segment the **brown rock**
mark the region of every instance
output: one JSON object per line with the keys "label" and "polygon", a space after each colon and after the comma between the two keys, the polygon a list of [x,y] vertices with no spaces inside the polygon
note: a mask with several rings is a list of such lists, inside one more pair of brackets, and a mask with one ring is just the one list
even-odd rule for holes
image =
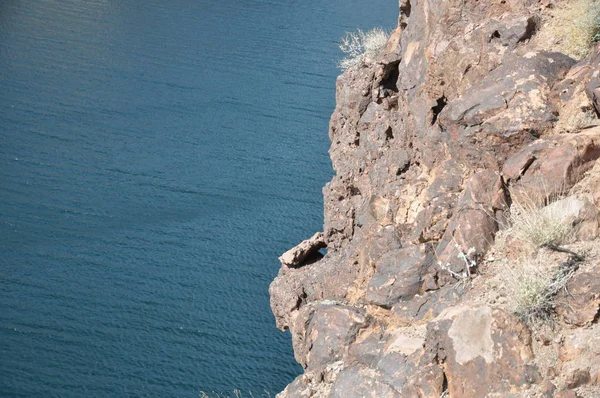
{"label": "brown rock", "polygon": [[341,359],[356,338],[359,331],[368,325],[368,319],[363,310],[348,306],[340,305],[326,301],[305,306],[296,319],[292,335],[296,360],[305,368],[318,368]]}
{"label": "brown rock", "polygon": [[428,398],[438,398],[442,396],[445,386],[445,375],[441,367],[436,365],[429,365],[421,368],[407,380],[407,388],[403,391],[405,396],[410,396]]}
{"label": "brown rock", "polygon": [[373,369],[356,366],[352,366],[341,371],[332,388],[330,398],[362,398],[366,397],[397,398],[403,397],[400,392],[388,384],[382,381],[379,373]]}
{"label": "brown rock", "polygon": [[593,272],[584,272],[578,273],[568,282],[567,289],[559,292],[556,298],[556,311],[566,322],[574,325],[581,326],[592,323],[598,316],[600,309],[600,267],[596,266]]}
{"label": "brown rock", "polygon": [[585,91],[589,100],[592,102],[596,112],[600,113],[600,54],[596,48],[592,55],[592,56],[580,63],[582,71],[580,79],[585,85]]}
{"label": "brown rock", "polygon": [[[484,170],[476,173],[467,183],[464,191],[456,206],[455,213],[441,241],[436,248],[436,256],[440,262],[457,274],[466,273],[467,262],[477,264],[477,260],[482,258],[493,242],[495,235],[498,230],[498,224],[496,214],[504,211],[508,205],[501,176],[496,172]],[[468,256],[466,262],[464,256]]]}
{"label": "brown rock", "polygon": [[[278,328],[291,330],[296,357],[306,371],[282,393],[284,397],[439,397],[447,386],[453,397],[515,397],[541,378],[532,362],[530,332],[511,315],[488,307],[473,306],[472,296],[477,297],[478,277],[462,291],[445,285],[457,281],[434,260],[450,263],[452,272],[462,273],[471,261],[477,263],[493,241],[509,198],[515,200],[521,194],[538,195],[544,203],[568,191],[600,159],[600,128],[586,128],[598,123],[595,109],[600,85],[593,82],[599,69],[596,54],[577,64],[564,55],[535,50],[536,32],[541,25],[544,5],[535,0],[438,1],[401,0],[398,26],[382,53],[371,62],[348,69],[336,81],[336,107],[330,122],[331,157],[335,175],[324,189],[324,241],[329,253],[317,262],[292,258],[280,270],[270,288],[271,304]],[[574,325],[591,325],[598,313],[594,283],[587,266],[578,272],[590,280],[572,281],[569,291],[578,293],[556,307],[561,317]],[[577,210],[568,213],[576,222],[580,238],[597,234],[597,211],[589,206],[600,203],[596,180],[586,177],[590,183],[564,204],[577,204]],[[567,335],[564,346],[581,357],[581,361],[565,350],[565,360],[553,364],[561,375],[572,375],[573,386],[586,378],[577,376],[589,372],[588,386],[596,383],[598,371],[589,363],[599,363],[592,348],[574,349]],[[410,332],[426,324],[428,332],[424,342]],[[466,261],[457,256],[474,248]],[[546,382],[546,395],[552,394],[552,385]]]}
{"label": "brown rock", "polygon": [[567,386],[572,389],[588,383],[590,380],[590,374],[588,370],[578,369],[567,375],[566,380]]}
{"label": "brown rock", "polygon": [[353,267],[345,266],[341,260],[344,253],[330,253],[317,263],[309,264],[299,268],[290,268],[284,265],[280,269],[278,275],[269,287],[271,309],[275,317],[277,327],[281,330],[286,330],[294,324],[294,320],[301,308],[308,303],[323,299],[325,297],[335,300],[342,300],[346,297],[348,290],[354,282],[357,276],[357,270]]}
{"label": "brown rock", "polygon": [[420,291],[422,281],[422,277],[433,259],[426,245],[414,246],[392,251],[382,256],[377,263],[375,273],[369,282],[365,298],[368,302],[382,306],[389,307],[399,300],[407,300],[413,297]]}
{"label": "brown rock", "polygon": [[560,391],[556,393],[555,398],[577,398],[580,396],[574,391],[570,390],[566,390],[564,391]]}
{"label": "brown rock", "polygon": [[522,145],[533,140],[535,136],[549,130],[556,120],[555,109],[547,100],[553,83],[561,79],[573,64],[572,60],[563,54],[539,52],[528,54],[522,57],[510,55],[503,59],[503,64],[480,81],[465,91],[462,96],[449,103],[440,116],[440,124],[447,129],[454,140],[463,141],[469,138],[477,143],[477,150],[489,150],[493,155],[488,164],[493,165],[495,161],[501,162]]}
{"label": "brown rock", "polygon": [[377,331],[372,331],[368,333],[362,333],[358,335],[355,342],[349,347],[348,354],[345,360],[348,363],[357,363],[369,367],[374,368],[379,360],[386,344],[386,340],[383,336],[383,334]]}
{"label": "brown rock", "polygon": [[553,398],[556,390],[556,386],[550,381],[545,379],[543,383],[542,381],[541,389],[541,393],[544,398]]}
{"label": "brown rock", "polygon": [[427,346],[438,347],[437,357],[445,362],[445,372],[448,382],[448,388],[451,396],[466,397],[483,397],[489,394],[521,390],[540,380],[540,376],[535,368],[528,365],[528,361],[533,358],[530,335],[527,329],[518,323],[517,319],[501,311],[494,311],[488,307],[478,307],[460,306],[448,309],[428,326],[428,339]]}
{"label": "brown rock", "polygon": [[417,325],[430,321],[439,315],[447,308],[457,303],[461,296],[461,291],[450,286],[445,286],[439,290],[430,292],[415,297],[409,301],[401,301],[394,305],[391,310],[391,321],[400,326]]}
{"label": "brown rock", "polygon": [[523,201],[532,200],[542,203],[551,198],[555,198],[567,191],[584,176],[585,171],[591,168],[600,156],[600,128],[593,128],[581,133],[554,137],[536,141],[523,149],[507,160],[503,168],[502,173],[511,187],[510,191],[512,199]]}
{"label": "brown rock", "polygon": [[557,201],[555,201],[544,208],[559,219],[566,223],[572,224],[574,229],[573,233],[576,240],[592,240],[596,238],[600,231],[600,227],[599,223],[600,217],[600,211],[590,202],[584,197],[580,195],[572,195]]}
{"label": "brown rock", "polygon": [[326,247],[322,231],[314,234],[311,238],[305,240],[279,257],[281,264],[290,267],[296,267],[304,265],[309,259],[317,254],[319,250]]}
{"label": "brown rock", "polygon": [[567,378],[567,382],[572,388],[584,384],[590,384],[600,386],[600,325],[596,324],[591,329],[578,329],[565,337],[563,344],[560,348],[559,353],[562,364],[562,372]]}

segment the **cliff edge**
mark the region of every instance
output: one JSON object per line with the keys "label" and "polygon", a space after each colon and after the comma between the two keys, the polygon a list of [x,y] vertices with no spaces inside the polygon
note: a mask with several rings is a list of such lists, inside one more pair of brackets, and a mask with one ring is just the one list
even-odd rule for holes
{"label": "cliff edge", "polygon": [[[330,122],[331,157],[336,176],[324,187],[324,230],[281,256],[282,266],[270,288],[271,306],[279,329],[291,331],[295,358],[306,370],[277,397],[454,397],[600,397],[600,246],[597,239],[600,229],[600,51],[593,47],[581,61],[557,50],[560,38],[547,33],[558,11],[567,1],[509,0],[401,0],[398,25],[378,59],[350,68],[336,82],[336,107]],[[564,235],[535,236],[519,224],[529,214],[558,221]],[[529,277],[544,286],[530,295]],[[328,247],[324,258],[317,250]]]}

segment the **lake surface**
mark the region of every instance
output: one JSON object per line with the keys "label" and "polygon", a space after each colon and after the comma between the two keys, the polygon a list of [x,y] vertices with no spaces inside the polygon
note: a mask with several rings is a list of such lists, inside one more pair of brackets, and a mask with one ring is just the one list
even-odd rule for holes
{"label": "lake surface", "polygon": [[346,31],[376,26],[393,27],[397,17],[397,1],[321,0],[63,0],[2,0],[0,10],[0,397],[116,397],[125,396],[198,397],[201,391],[230,392],[236,388],[259,397],[266,390],[275,395],[302,370],[294,361],[289,334],[277,331],[268,304],[268,285],[278,271],[277,255],[323,227],[321,188],[332,175],[328,154],[327,122],[333,110],[338,39]]}

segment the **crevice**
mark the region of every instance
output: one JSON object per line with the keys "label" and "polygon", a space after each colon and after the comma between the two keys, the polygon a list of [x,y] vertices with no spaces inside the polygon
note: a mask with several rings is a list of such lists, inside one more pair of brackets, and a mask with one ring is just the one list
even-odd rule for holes
{"label": "crevice", "polygon": [[361,195],[361,193],[360,189],[352,185],[351,185],[347,188],[350,195],[351,196]]}
{"label": "crevice", "polygon": [[390,94],[390,90],[392,93],[398,93],[397,83],[399,76],[399,65],[400,61],[396,61],[386,65],[385,68],[383,77],[379,85],[383,88],[382,92],[388,94],[384,96],[387,96]]}
{"label": "crevice", "polygon": [[410,0],[400,1],[400,10],[406,17],[410,17],[411,11],[411,4]]}
{"label": "crevice", "polygon": [[523,42],[530,39],[535,34],[537,30],[537,26],[536,19],[532,17],[527,20],[527,24],[525,34],[516,42],[518,43]]}
{"label": "crevice", "polygon": [[403,174],[409,170],[411,164],[410,161],[399,167],[398,168],[396,172],[396,176],[401,176],[399,175]]}
{"label": "crevice", "polygon": [[438,98],[435,106],[431,108],[432,112],[432,118],[431,125],[435,124],[438,118],[438,116],[447,104],[447,99],[445,96],[441,96],[443,97]]}
{"label": "crevice", "polygon": [[393,132],[391,126],[387,128],[385,132],[385,138],[386,142],[392,140],[394,137]]}
{"label": "crevice", "polygon": [[527,161],[520,171],[519,174],[519,178],[518,176],[517,181],[523,176],[524,176],[527,171],[530,167],[537,159],[535,156],[532,156],[531,158],[527,160]]}
{"label": "crevice", "polygon": [[489,41],[490,42],[491,42],[495,39],[500,39],[501,37],[501,36],[498,30],[495,30],[491,35]]}
{"label": "crevice", "polygon": [[401,29],[405,29],[408,25],[406,21],[410,16],[411,14],[411,8],[412,8],[410,0],[401,0],[400,3],[400,17],[399,26]]}
{"label": "crevice", "polygon": [[307,296],[306,292],[303,289],[302,292],[297,298],[297,300],[293,308],[292,307],[292,311],[297,310],[299,310],[304,303],[306,302]]}
{"label": "crevice", "polygon": [[443,379],[442,382],[442,389],[443,393],[447,393],[448,391],[448,379],[445,371],[443,365],[440,365],[440,366],[442,370]]}
{"label": "crevice", "polygon": [[306,256],[299,264],[295,265],[288,265],[288,268],[294,269],[298,269],[315,263],[323,259],[324,255],[320,250],[324,248],[326,249],[326,246],[322,247],[317,248],[319,249],[314,250],[308,254]]}
{"label": "crevice", "polygon": [[539,139],[541,137],[541,133],[540,132],[535,130],[536,129],[529,129],[529,133],[533,138],[534,139]]}

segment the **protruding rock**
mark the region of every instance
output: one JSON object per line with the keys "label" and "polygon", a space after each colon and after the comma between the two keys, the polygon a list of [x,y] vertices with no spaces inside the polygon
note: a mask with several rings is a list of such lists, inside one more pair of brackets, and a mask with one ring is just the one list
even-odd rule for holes
{"label": "protruding rock", "polygon": [[281,264],[290,267],[298,267],[302,265],[313,256],[317,254],[319,250],[327,247],[322,232],[319,232],[314,234],[311,238],[305,240],[279,257]]}

